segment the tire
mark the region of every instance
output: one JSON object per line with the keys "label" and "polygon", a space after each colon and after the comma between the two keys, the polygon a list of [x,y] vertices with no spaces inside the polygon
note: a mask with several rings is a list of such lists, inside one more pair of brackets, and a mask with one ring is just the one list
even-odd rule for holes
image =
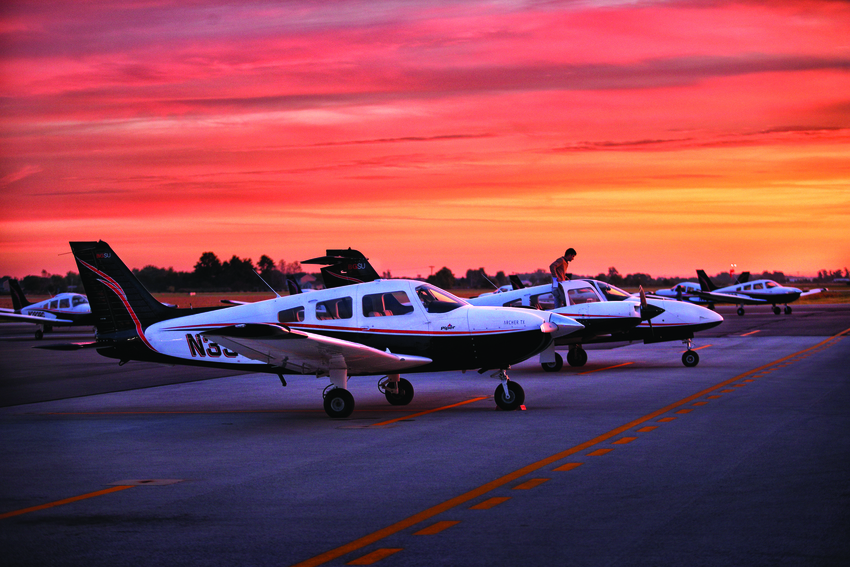
{"label": "tire", "polygon": [[683,364],[687,367],[695,367],[699,362],[699,354],[692,350],[688,350],[682,355],[682,360]]}
{"label": "tire", "polygon": [[341,388],[334,388],[328,392],[324,399],[324,408],[327,414],[332,418],[345,418],[350,416],[353,412],[355,403],[353,397],[349,391]]}
{"label": "tire", "polygon": [[777,306],[773,306],[773,311],[775,315],[779,315],[781,313],[781,309]]}
{"label": "tire", "polygon": [[744,311],[743,307],[739,307],[737,310],[737,314],[740,316],[743,316],[745,312]]}
{"label": "tire", "polygon": [[786,315],[790,315],[792,313],[792,309],[790,306],[786,306],[785,309],[785,313]]}
{"label": "tire", "polygon": [[580,348],[579,348],[568,351],[567,360],[570,366],[576,367],[580,367],[585,365],[588,359],[588,356],[585,350]]}
{"label": "tire", "polygon": [[414,396],[414,390],[412,385],[408,380],[401,378],[398,382],[398,394],[394,394],[388,390],[385,391],[385,396],[388,402],[393,405],[408,405],[412,400]]}
{"label": "tire", "polygon": [[548,372],[556,372],[562,369],[563,365],[563,359],[561,355],[556,352],[555,355],[555,362],[551,363],[541,363],[541,367]]}
{"label": "tire", "polygon": [[508,391],[508,395],[505,395],[503,386],[499,384],[494,393],[494,398],[499,409],[506,411],[512,411],[518,409],[524,402],[524,391],[520,385],[511,381],[507,381]]}

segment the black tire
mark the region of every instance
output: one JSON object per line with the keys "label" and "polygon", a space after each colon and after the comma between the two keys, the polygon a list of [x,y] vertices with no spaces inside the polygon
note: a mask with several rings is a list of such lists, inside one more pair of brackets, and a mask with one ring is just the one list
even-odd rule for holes
{"label": "black tire", "polygon": [[785,313],[786,315],[790,315],[792,313],[792,309],[790,306],[786,306],[785,309]]}
{"label": "black tire", "polygon": [[570,366],[576,367],[580,367],[585,365],[588,359],[588,356],[585,350],[580,348],[579,348],[569,350],[567,357],[567,360]]}
{"label": "black tire", "polygon": [[334,388],[328,392],[324,399],[324,408],[327,414],[332,418],[345,418],[350,416],[353,412],[355,403],[353,397],[349,391],[341,388]]}
{"label": "black tire", "polygon": [[562,369],[563,365],[563,359],[561,355],[556,352],[555,355],[555,362],[551,363],[540,363],[543,369],[548,372],[556,372]]}
{"label": "black tire", "polygon": [[687,367],[695,367],[699,362],[699,354],[692,350],[688,350],[682,355],[682,360],[683,364]]}
{"label": "black tire", "polygon": [[36,340],[40,340],[43,339],[44,334],[42,330],[40,329],[39,329],[35,331],[35,338]]}
{"label": "black tire", "polygon": [[737,314],[740,316],[743,316],[745,312],[744,311],[743,307],[739,307],[737,310]]}
{"label": "black tire", "polygon": [[773,307],[773,311],[775,315],[779,315],[781,313],[781,309],[777,306],[774,305]]}
{"label": "black tire", "polygon": [[520,385],[512,381],[507,381],[508,391],[508,395],[505,394],[503,386],[499,384],[494,393],[494,398],[499,409],[506,411],[512,411],[518,409],[524,402],[524,391]]}
{"label": "black tire", "polygon": [[414,396],[414,390],[412,385],[408,380],[401,378],[398,382],[398,394],[394,394],[387,389],[385,392],[385,396],[388,402],[393,405],[408,405],[412,400]]}

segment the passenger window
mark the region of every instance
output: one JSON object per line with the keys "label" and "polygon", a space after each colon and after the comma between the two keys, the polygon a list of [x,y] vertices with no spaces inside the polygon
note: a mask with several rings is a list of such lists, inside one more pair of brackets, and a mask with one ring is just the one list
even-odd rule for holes
{"label": "passenger window", "polygon": [[569,300],[570,304],[575,305],[586,303],[598,302],[598,298],[591,287],[583,287],[582,288],[570,289],[568,291]]}
{"label": "passenger window", "polygon": [[64,298],[60,300],[59,304],[59,308],[66,309],[70,308],[70,301],[68,298]]}
{"label": "passenger window", "polygon": [[293,308],[287,309],[279,312],[278,317],[278,321],[281,323],[304,322],[304,315],[305,311],[303,306],[298,306]]}
{"label": "passenger window", "polygon": [[538,295],[532,295],[530,298],[530,303],[531,307],[538,309],[547,310],[552,310],[555,306],[554,295],[550,292],[542,294]]}
{"label": "passenger window", "polygon": [[353,302],[351,297],[336,299],[316,303],[316,319],[321,320],[348,319],[352,317],[352,310]]}
{"label": "passenger window", "polygon": [[403,315],[413,312],[413,307],[406,293],[402,291],[391,292],[365,295],[362,300],[362,307],[365,317],[388,316],[396,316]]}
{"label": "passenger window", "polygon": [[51,309],[57,309],[58,307],[58,301],[56,300],[54,300],[50,302],[49,307]]}
{"label": "passenger window", "polygon": [[522,300],[523,299],[519,298],[514,300],[503,304],[504,307],[522,307]]}
{"label": "passenger window", "polygon": [[755,284],[754,283],[753,289],[759,290],[760,289],[764,289],[764,288],[763,284],[759,283]]}
{"label": "passenger window", "polygon": [[753,287],[749,284],[743,287],[743,290],[751,290],[752,288]]}

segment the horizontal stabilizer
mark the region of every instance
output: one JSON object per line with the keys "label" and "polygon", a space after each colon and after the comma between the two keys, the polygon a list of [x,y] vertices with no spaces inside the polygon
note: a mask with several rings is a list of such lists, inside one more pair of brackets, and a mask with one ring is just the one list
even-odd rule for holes
{"label": "horizontal stabilizer", "polygon": [[101,343],[95,342],[90,342],[88,343],[62,343],[54,344],[36,345],[34,348],[49,350],[64,351],[73,351],[91,348],[103,347],[108,346]]}

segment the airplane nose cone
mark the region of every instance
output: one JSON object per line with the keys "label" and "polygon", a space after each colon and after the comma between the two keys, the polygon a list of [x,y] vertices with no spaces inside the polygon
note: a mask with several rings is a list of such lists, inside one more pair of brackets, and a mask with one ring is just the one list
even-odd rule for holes
{"label": "airplane nose cone", "polygon": [[552,333],[553,337],[563,337],[580,331],[584,329],[584,325],[569,317],[552,312],[549,313],[549,321],[540,326],[542,331]]}

